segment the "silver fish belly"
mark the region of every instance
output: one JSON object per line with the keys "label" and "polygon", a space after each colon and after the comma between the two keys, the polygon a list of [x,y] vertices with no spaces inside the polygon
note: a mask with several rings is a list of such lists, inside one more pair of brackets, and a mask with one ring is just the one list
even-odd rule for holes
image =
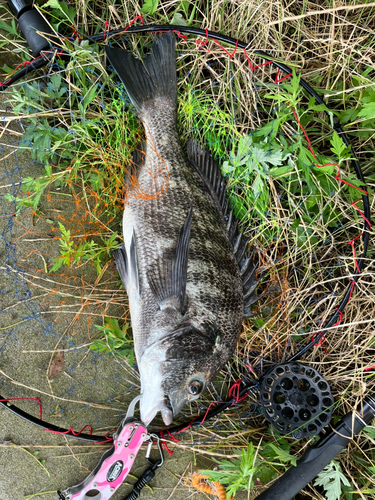
{"label": "silver fish belly", "polygon": [[[137,187],[149,194],[148,199],[140,202],[129,187],[123,218],[124,247],[114,252],[116,263],[128,294],[136,357],[141,379],[141,419],[147,425],[160,411],[167,426],[187,402],[197,399],[217,372],[225,365],[235,349],[244,315],[244,276],[246,283],[247,308],[254,299],[254,267],[246,252],[247,242],[237,230],[237,224],[225,198],[225,182],[209,153],[193,142],[189,143],[187,159],[179,141],[176,124],[176,66],[175,43],[172,33],[162,35],[154,44],[151,54],[142,62],[126,50],[107,48],[107,56],[123,83],[133,104],[144,125],[146,134],[145,154],[138,161]],[[163,192],[159,195],[160,183],[164,183]]]}

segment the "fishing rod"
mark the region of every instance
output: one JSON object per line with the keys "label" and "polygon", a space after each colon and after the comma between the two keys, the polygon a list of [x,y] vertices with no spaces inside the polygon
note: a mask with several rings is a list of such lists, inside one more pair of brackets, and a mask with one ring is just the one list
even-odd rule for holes
{"label": "fishing rod", "polygon": [[[319,342],[330,327],[335,323],[350,299],[354,286],[358,279],[363,268],[369,241],[370,217],[370,205],[361,168],[352,147],[352,166],[364,189],[361,189],[364,209],[364,230],[362,234],[363,250],[357,261],[357,272],[353,276],[352,280],[335,312],[315,338],[282,365],[275,365],[268,369],[258,383],[243,381],[237,397],[217,404],[214,409],[188,423],[166,429],[169,434],[174,435],[192,426],[199,425],[218,414],[244,397],[251,391],[259,390],[265,417],[275,425],[275,418],[270,416],[270,412],[277,412],[278,423],[289,409],[288,405],[280,406],[281,410],[275,410],[275,405],[267,405],[267,391],[273,396],[277,397],[276,386],[272,381],[277,379],[285,390],[286,395],[297,394],[296,399],[300,400],[307,395],[297,389],[299,382],[306,383],[306,376],[311,387],[314,383],[308,373],[309,368],[296,362]],[[57,50],[53,45],[55,41],[67,37],[54,33],[47,22],[33,6],[31,0],[8,0],[11,10],[17,18],[21,29],[35,57],[29,64],[17,72],[1,85],[0,90],[4,90],[29,73],[50,63],[55,56]],[[132,26],[87,37],[91,41],[95,42],[132,33],[173,31],[179,33],[193,34],[229,44],[246,50],[248,44],[230,37],[214,32],[197,28],[168,25],[148,25],[146,26]],[[17,415],[46,430],[61,433],[68,437],[95,442],[117,442],[119,436],[124,430],[124,420],[114,435],[110,438],[85,434],[63,429],[31,416],[6,402],[0,401],[2,405]],[[299,428],[306,430],[304,436],[309,436],[309,425],[315,427],[313,434],[328,424],[333,406],[329,391],[326,405],[319,406],[316,417],[303,412],[301,418],[291,429],[277,429],[282,432],[290,434],[297,438],[303,437]],[[366,407],[366,415],[350,414],[353,422],[361,420],[368,423],[375,415],[374,399],[370,397],[362,402]],[[336,115],[326,110],[331,126],[342,139],[346,146],[351,146]],[[264,58],[284,73],[291,74],[291,69],[284,64],[273,60],[269,54],[260,50],[253,50],[254,54]],[[333,435],[321,441],[319,447],[325,458],[334,452],[326,453],[327,449],[333,450],[338,448],[336,444],[332,445],[335,431]],[[351,427],[347,416],[342,419],[347,436],[353,436],[362,429],[358,423]],[[314,98],[318,104],[325,104],[319,95],[301,78],[300,83],[307,93]],[[153,434],[153,440],[148,435],[149,443],[155,439],[158,444],[163,435],[162,431]],[[299,471],[310,456],[319,457],[317,452],[312,453],[300,460]],[[323,461],[315,458],[317,473],[324,468]],[[290,372],[298,382],[290,387],[288,383]],[[132,442],[130,423],[126,428],[128,433],[126,439]],[[303,480],[308,479],[301,489],[313,478],[303,472]],[[145,484],[146,475],[138,483],[138,490]],[[319,382],[326,389],[325,382],[322,378]],[[152,472],[160,465],[152,464]],[[287,484],[291,473],[285,479],[283,484]],[[317,399],[327,390],[321,390]],[[344,447],[349,439],[340,443]],[[69,498],[60,493],[62,499]],[[92,489],[94,484],[86,485]],[[307,466],[310,472],[313,467]],[[328,417],[323,420],[322,415]],[[150,473],[148,477],[154,476]]]}

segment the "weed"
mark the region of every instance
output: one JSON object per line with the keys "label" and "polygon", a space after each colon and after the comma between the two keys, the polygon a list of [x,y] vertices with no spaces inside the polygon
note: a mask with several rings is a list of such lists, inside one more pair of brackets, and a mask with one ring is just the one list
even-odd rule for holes
{"label": "weed", "polygon": [[233,451],[238,454],[238,458],[234,458],[230,460],[214,460],[217,465],[216,470],[200,470],[201,473],[208,476],[213,481],[218,481],[224,485],[226,485],[227,497],[235,496],[237,492],[242,490],[251,491],[255,484],[265,484],[276,477],[280,471],[287,465],[295,466],[297,458],[289,454],[291,446],[285,439],[279,437],[279,441],[278,445],[271,443],[263,447],[259,446],[255,447],[251,441],[246,449],[238,450]]}
{"label": "weed", "polygon": [[128,338],[129,323],[125,323],[121,329],[116,318],[104,318],[104,326],[95,325],[95,326],[103,336],[105,340],[99,339],[93,339],[90,348],[91,350],[95,350],[99,352],[111,352],[118,356],[126,358],[130,366],[133,366],[134,362],[134,352],[132,347],[132,343]]}

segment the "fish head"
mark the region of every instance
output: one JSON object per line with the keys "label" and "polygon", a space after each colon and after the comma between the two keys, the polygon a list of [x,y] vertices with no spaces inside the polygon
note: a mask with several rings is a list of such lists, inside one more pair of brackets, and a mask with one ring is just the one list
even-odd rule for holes
{"label": "fish head", "polygon": [[187,403],[198,399],[217,372],[228,359],[233,349],[220,342],[220,335],[210,327],[208,334],[206,329],[197,328],[192,325],[187,325],[174,331],[157,342],[148,347],[143,354],[139,364],[139,368],[141,376],[141,390],[142,396],[140,404],[141,419],[147,426],[160,410],[165,425],[170,425],[173,419]]}

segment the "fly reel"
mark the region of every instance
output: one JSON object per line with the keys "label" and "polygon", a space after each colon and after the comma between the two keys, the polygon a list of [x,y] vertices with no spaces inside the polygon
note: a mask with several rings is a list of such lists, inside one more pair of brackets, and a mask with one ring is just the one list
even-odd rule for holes
{"label": "fly reel", "polygon": [[264,417],[282,434],[288,434],[297,439],[316,435],[330,422],[334,403],[328,383],[317,371],[309,366],[296,362],[292,362],[275,366],[263,379],[261,386],[260,396]]}

